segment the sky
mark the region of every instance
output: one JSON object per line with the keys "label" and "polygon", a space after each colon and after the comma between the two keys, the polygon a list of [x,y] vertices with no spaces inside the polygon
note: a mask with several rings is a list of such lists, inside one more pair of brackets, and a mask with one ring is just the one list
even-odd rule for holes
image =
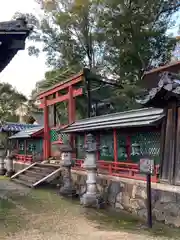
{"label": "sky", "polygon": [[[33,56],[29,56],[27,50],[28,49],[19,51],[9,64],[0,74],[0,82],[7,82],[13,85],[19,91],[28,96],[30,95],[32,90],[35,86],[36,82],[43,79],[44,74],[47,69],[45,65],[45,56],[41,54],[41,56],[37,58]],[[11,20],[15,12],[30,13],[39,14],[40,9],[38,5],[36,4],[34,0],[6,0],[4,1],[0,0],[4,3],[2,3],[0,9],[0,21],[7,21]],[[27,41],[26,49],[29,43]]]}
{"label": "sky", "polygon": [[[31,93],[32,90],[35,86],[36,82],[43,79],[44,74],[47,70],[45,63],[45,55],[42,54],[37,58],[33,56],[29,56],[27,51],[28,41],[25,50],[19,51],[9,64],[0,74],[0,82],[7,82],[13,85],[16,89],[24,94],[28,97]],[[7,21],[11,20],[15,12],[29,13],[38,14],[40,13],[40,8],[38,4],[33,0],[0,0],[4,3],[2,3],[0,9],[0,21]],[[178,27],[174,27],[170,32],[177,32]],[[175,20],[180,14],[179,12],[175,18]]]}

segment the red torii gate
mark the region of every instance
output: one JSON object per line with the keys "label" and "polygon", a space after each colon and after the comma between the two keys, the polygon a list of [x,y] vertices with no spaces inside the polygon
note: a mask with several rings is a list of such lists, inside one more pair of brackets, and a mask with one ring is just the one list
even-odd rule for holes
{"label": "red torii gate", "polygon": [[[38,94],[37,100],[41,102],[39,106],[39,107],[43,109],[44,115],[44,132],[43,153],[43,157],[44,159],[48,159],[50,157],[51,153],[50,135],[49,116],[49,106],[53,106],[57,103],[63,102],[66,101],[68,102],[68,124],[70,124],[76,120],[75,117],[75,110],[76,108],[75,103],[75,99],[77,96],[81,96],[83,93],[83,88],[76,85],[84,80],[84,71],[80,71],[78,74],[74,75],[65,81],[58,84],[57,84],[51,88],[44,91]],[[65,94],[61,94],[62,89],[67,91],[67,93]],[[54,116],[55,114],[55,109],[54,107],[53,114]],[[55,121],[54,123],[54,127],[57,127]]]}

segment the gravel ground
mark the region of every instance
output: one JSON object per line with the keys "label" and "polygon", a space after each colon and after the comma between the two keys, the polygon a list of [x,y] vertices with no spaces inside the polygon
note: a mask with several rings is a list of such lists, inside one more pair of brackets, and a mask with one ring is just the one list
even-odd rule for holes
{"label": "gravel ground", "polygon": [[[90,219],[91,218],[86,216],[94,211],[92,209],[85,210],[80,206],[69,201],[60,198],[58,195],[46,190],[32,190],[13,183],[7,180],[0,180],[0,198],[8,198],[16,206],[11,209],[7,209],[7,211],[4,215],[4,221],[0,226],[0,239],[9,240],[76,240],[112,240],[116,239],[131,240],[150,240],[177,239],[175,238],[170,238],[151,236],[146,232],[140,233],[140,228],[135,229],[132,231],[127,230],[126,227],[122,228],[114,227],[111,221],[107,221],[104,223]],[[94,212],[94,217],[98,216],[98,212]],[[0,220],[2,220],[3,216],[0,215]]]}

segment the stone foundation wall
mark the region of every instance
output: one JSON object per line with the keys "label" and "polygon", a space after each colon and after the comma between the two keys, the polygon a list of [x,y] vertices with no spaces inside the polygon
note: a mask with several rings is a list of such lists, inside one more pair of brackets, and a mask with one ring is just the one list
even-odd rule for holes
{"label": "stone foundation wall", "polygon": [[[104,199],[108,205],[115,209],[123,209],[136,214],[141,217],[145,218],[147,216],[146,203],[147,194],[146,193],[146,187],[145,182],[131,179],[120,178],[116,177],[110,177],[99,175],[97,187],[99,192],[103,195]],[[157,220],[180,228],[180,187],[178,187],[162,184],[152,184],[152,201],[153,217]],[[86,175],[84,172],[76,171],[72,170],[72,179],[76,189],[81,195],[86,189]]]}

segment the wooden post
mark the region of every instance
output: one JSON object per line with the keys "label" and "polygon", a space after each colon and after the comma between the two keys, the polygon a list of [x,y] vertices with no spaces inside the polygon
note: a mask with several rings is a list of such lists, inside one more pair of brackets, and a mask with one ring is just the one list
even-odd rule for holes
{"label": "wooden post", "polygon": [[[70,124],[74,122],[75,120],[75,105],[74,103],[75,99],[73,97],[73,89],[72,84],[70,87],[69,85],[68,91],[69,89],[68,96],[69,94],[68,107],[68,124]],[[70,143],[73,149],[74,146],[74,143],[75,137],[72,133],[70,136]]]}
{"label": "wooden post", "polygon": [[43,147],[44,151],[43,152],[43,156],[44,160],[47,160],[50,156],[50,136],[49,121],[48,110],[47,101],[45,97],[44,99],[44,138]]}
{"label": "wooden post", "polygon": [[73,87],[71,86],[69,86],[69,91],[68,95],[69,93],[68,106],[68,124],[70,124],[74,122],[75,120],[75,113],[74,104],[73,91]]}
{"label": "wooden post", "polygon": [[113,133],[114,147],[114,161],[117,162],[118,162],[118,153],[117,140],[117,130],[115,129],[113,129]]}
{"label": "wooden post", "polygon": [[26,162],[27,149],[27,140],[25,138],[24,143],[24,150],[25,160]]}
{"label": "wooden post", "polygon": [[18,138],[16,142],[17,154],[19,153],[19,142]]}
{"label": "wooden post", "polygon": [[98,132],[97,131],[96,136],[97,150],[97,161],[101,160],[100,159],[100,133]]}
{"label": "wooden post", "polygon": [[178,107],[177,110],[177,122],[176,137],[176,153],[175,160],[174,169],[175,173],[174,174],[174,181],[175,185],[180,185],[180,119],[179,121],[180,117],[180,107]]}
{"label": "wooden post", "polygon": [[131,162],[131,139],[129,135],[126,137],[126,144],[127,148],[126,146],[127,152],[127,162]]}
{"label": "wooden post", "polygon": [[163,153],[162,154],[162,160],[163,162],[161,172],[161,180],[167,182],[171,183],[169,184],[174,184],[174,172],[176,153],[176,141],[177,121],[177,107],[176,102],[172,102],[168,107],[167,111],[166,120],[165,134],[164,145],[163,149],[164,149]]}
{"label": "wooden post", "polygon": [[152,202],[151,187],[151,174],[147,174],[146,179],[147,196],[147,224],[149,228],[152,228]]}

